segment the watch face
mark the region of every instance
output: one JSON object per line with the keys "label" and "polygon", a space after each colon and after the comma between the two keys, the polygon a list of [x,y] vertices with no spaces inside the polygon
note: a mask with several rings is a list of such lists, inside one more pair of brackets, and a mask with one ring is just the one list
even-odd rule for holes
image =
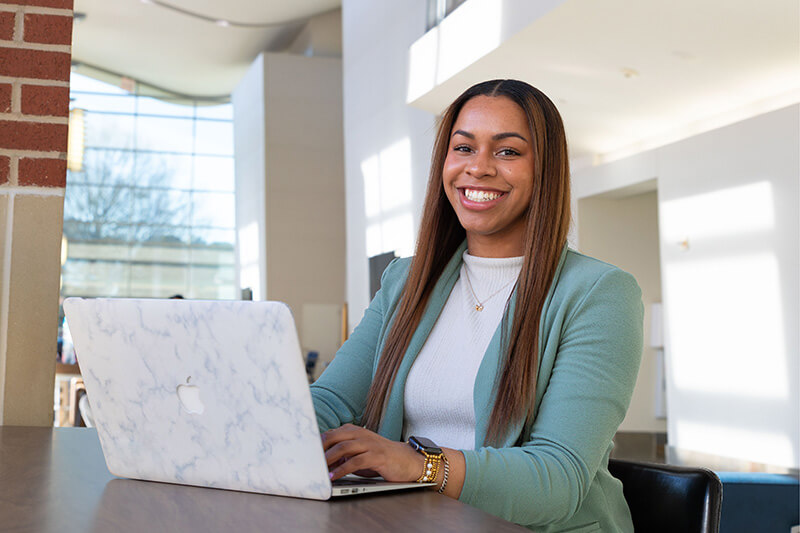
{"label": "watch face", "polygon": [[430,454],[437,455],[443,453],[441,449],[434,442],[427,438],[423,437],[411,436],[408,442],[418,450],[422,450]]}

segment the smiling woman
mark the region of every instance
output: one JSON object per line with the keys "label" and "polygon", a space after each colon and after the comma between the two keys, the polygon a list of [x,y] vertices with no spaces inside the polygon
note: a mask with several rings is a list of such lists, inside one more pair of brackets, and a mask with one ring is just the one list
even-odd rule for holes
{"label": "smiling woman", "polygon": [[381,287],[353,334],[312,389],[332,480],[353,472],[380,475],[391,481],[435,481],[437,491],[538,531],[633,531],[620,483],[607,472],[612,437],[626,413],[636,378],[642,349],[642,293],[633,277],[617,268],[574,252],[565,244],[570,218],[569,174],[564,130],[558,111],[544,94],[524,82],[498,79],[472,86],[446,109],[439,126],[415,256],[394,261],[384,273]]}

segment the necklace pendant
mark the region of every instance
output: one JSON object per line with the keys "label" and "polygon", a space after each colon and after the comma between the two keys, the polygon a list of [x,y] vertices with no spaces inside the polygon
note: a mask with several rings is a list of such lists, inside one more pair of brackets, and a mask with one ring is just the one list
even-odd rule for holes
{"label": "necklace pendant", "polygon": [[477,304],[475,306],[475,310],[480,312],[481,311],[484,309],[483,305]]}

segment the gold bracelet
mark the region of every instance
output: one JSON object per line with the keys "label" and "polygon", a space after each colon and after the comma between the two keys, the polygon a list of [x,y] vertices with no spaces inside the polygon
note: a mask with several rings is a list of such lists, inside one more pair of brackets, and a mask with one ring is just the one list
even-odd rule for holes
{"label": "gold bracelet", "polygon": [[444,465],[443,478],[441,487],[436,491],[440,494],[443,494],[447,484],[449,472],[449,462],[446,456],[443,453],[441,457]]}
{"label": "gold bracelet", "polygon": [[442,456],[444,455],[432,455],[420,450],[419,451],[426,457],[422,474],[416,481],[418,483],[425,483],[434,481],[437,477]]}

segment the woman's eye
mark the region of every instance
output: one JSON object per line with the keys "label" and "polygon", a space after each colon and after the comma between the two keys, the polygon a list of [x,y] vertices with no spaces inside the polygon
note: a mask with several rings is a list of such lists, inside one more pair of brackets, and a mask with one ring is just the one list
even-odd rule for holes
{"label": "woman's eye", "polygon": [[459,152],[468,152],[471,150],[469,146],[464,145],[455,146],[453,150]]}
{"label": "woman's eye", "polygon": [[498,155],[503,156],[519,156],[520,154],[519,152],[513,149],[507,148],[508,149],[503,149],[499,151]]}

